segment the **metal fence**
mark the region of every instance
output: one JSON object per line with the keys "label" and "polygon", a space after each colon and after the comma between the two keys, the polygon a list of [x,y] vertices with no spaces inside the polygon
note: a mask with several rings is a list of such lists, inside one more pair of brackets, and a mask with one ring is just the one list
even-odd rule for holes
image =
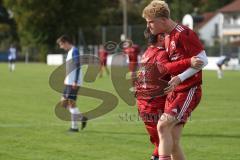
{"label": "metal fence", "polygon": [[[122,26],[118,25],[120,26],[103,26],[95,27],[81,28],[79,29],[78,42],[79,45],[85,45],[89,44],[96,45],[103,44],[109,41],[120,42],[120,39],[121,35],[123,32]],[[146,26],[144,25],[129,25],[128,28],[128,34],[127,38],[131,39],[133,42],[141,46],[145,45],[147,43],[146,42],[143,35],[144,30]]]}

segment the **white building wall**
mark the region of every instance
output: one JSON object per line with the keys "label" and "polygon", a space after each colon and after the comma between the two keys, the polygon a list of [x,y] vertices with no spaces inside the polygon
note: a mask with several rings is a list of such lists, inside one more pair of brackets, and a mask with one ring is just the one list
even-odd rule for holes
{"label": "white building wall", "polygon": [[64,58],[63,54],[48,54],[47,57],[47,64],[50,65],[59,65],[63,64],[64,60]]}
{"label": "white building wall", "polygon": [[[213,38],[215,35],[215,24],[218,24],[218,28],[219,34],[221,33],[222,29],[222,25],[220,25],[222,19],[222,15],[223,14],[219,13],[216,15],[210,20],[199,30],[200,37],[203,41],[204,40],[206,46],[213,46],[214,44],[214,42]],[[217,35],[220,36],[222,35]]]}
{"label": "white building wall", "polygon": [[237,16],[236,24],[239,25],[240,25],[240,15]]}

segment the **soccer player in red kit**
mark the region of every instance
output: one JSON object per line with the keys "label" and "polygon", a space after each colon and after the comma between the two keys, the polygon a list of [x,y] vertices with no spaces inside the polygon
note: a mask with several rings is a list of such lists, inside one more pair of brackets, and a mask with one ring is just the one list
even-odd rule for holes
{"label": "soccer player in red kit", "polygon": [[[150,136],[150,140],[155,147],[151,159],[154,160],[158,159],[158,152],[159,140],[157,128],[157,124],[160,117],[164,111],[164,109],[166,98],[164,94],[163,89],[167,86],[170,79],[170,74],[174,74],[178,72],[182,72],[193,65],[193,66],[197,66],[198,64],[202,65],[202,62],[195,58],[191,58],[185,59],[181,61],[170,63],[169,62],[164,46],[164,34],[152,35],[145,30],[145,36],[148,40],[149,46],[143,55],[141,61],[138,75],[135,83],[137,102],[139,114],[143,121],[148,132]],[[177,70],[175,69],[177,66]]]}
{"label": "soccer player in red kit", "polygon": [[[170,11],[167,3],[163,1],[157,0],[153,0],[149,5],[144,8],[143,12],[143,16],[146,20],[148,26],[152,34],[156,35],[159,33],[165,33],[169,35],[166,42],[166,50],[168,54],[170,61],[173,62],[186,59],[190,57],[196,56],[203,61],[202,67],[198,69],[190,68],[183,73],[179,74],[171,74],[172,78],[169,82],[169,86],[166,90],[166,93],[168,93],[165,107],[164,112],[160,118],[157,126],[159,137],[161,140],[159,146],[159,160],[186,160],[182,150],[180,146],[180,139],[183,126],[186,122],[192,111],[196,108],[200,101],[201,97],[201,93],[202,75],[201,68],[207,64],[207,57],[202,45],[196,34],[193,31],[186,27],[178,24],[170,18]],[[189,75],[193,75],[188,79]]]}
{"label": "soccer player in red kit", "polygon": [[107,60],[108,52],[105,50],[103,45],[100,45],[99,49],[98,54],[100,61],[100,70],[99,77],[101,78],[103,75],[103,71],[105,68],[107,75],[109,75],[109,71],[107,67]]}
{"label": "soccer player in red kit", "polygon": [[138,65],[138,56],[140,53],[140,47],[136,44],[132,44],[134,45],[130,45],[129,47],[124,48],[124,53],[128,55],[129,63],[129,69],[131,73],[131,78],[134,79],[136,78],[136,72]]}

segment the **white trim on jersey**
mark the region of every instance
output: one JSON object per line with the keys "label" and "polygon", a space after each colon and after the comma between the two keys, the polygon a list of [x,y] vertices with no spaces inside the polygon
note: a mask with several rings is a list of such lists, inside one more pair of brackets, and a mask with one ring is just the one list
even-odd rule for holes
{"label": "white trim on jersey", "polygon": [[198,57],[203,63],[202,68],[200,70],[192,68],[191,67],[186,70],[182,73],[177,76],[180,78],[181,82],[182,82],[187,79],[189,78],[198,72],[208,64],[208,60],[205,50],[203,50],[195,57]]}
{"label": "white trim on jersey", "polygon": [[176,29],[178,32],[181,32],[185,30],[182,26],[178,25],[177,24]]}

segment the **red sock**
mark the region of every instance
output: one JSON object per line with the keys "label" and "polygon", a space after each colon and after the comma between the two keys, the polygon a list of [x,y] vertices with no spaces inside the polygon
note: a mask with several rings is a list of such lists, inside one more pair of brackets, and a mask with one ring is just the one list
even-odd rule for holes
{"label": "red sock", "polygon": [[159,160],[171,160],[171,156],[169,156],[159,155]]}

